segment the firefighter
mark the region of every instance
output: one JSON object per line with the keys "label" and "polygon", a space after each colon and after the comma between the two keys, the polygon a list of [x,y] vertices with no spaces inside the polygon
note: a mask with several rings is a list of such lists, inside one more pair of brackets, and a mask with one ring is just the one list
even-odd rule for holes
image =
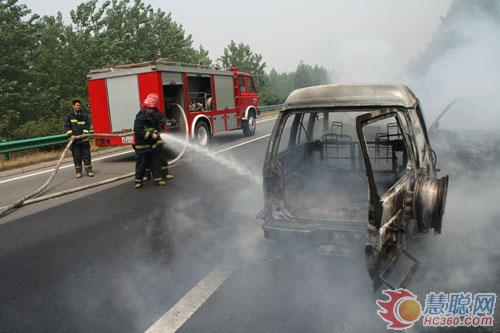
{"label": "firefighter", "polygon": [[[175,177],[169,173],[168,164],[168,160],[167,153],[162,144],[160,147],[161,153],[161,168],[162,176],[164,180],[171,180]],[[165,115],[159,110],[156,107],[153,112],[153,116],[160,122],[160,128],[164,131],[166,127],[166,122]],[[143,177],[143,181],[148,181],[151,176],[151,161],[152,160],[148,159],[147,163],[145,176]]]}
{"label": "firefighter", "polygon": [[[168,164],[168,159],[166,151],[162,145],[160,145],[160,149],[162,153],[161,166],[162,178],[165,180],[171,180],[175,177],[169,173]],[[166,127],[166,122],[165,115],[156,107],[155,107],[152,114],[160,124],[161,131],[165,131]],[[148,181],[151,176],[151,160],[149,157],[146,163],[145,177],[143,177],[143,181]],[[153,93],[148,95],[158,101],[159,101],[159,96]]]}
{"label": "firefighter", "polygon": [[155,94],[149,94],[144,101],[141,109],[137,114],[134,123],[135,143],[134,147],[136,155],[135,188],[141,188],[149,160],[152,171],[153,179],[156,185],[162,186],[167,185],[162,176],[161,170],[162,160],[161,139],[159,135],[162,129],[160,119],[154,116],[154,110],[158,103],[158,96]]}
{"label": "firefighter", "polygon": [[72,101],[72,110],[67,115],[64,120],[64,127],[67,135],[70,139],[74,139],[71,147],[76,173],[76,178],[82,178],[82,161],[85,168],[86,174],[90,177],[95,176],[92,170],[89,138],[84,138],[78,139],[75,137],[82,135],[89,134],[90,126],[90,118],[88,114],[82,111],[81,106],[81,101],[76,99]]}

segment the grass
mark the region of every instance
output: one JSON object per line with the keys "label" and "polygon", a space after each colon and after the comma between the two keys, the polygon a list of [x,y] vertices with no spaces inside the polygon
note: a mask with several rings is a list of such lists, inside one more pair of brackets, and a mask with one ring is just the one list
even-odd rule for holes
{"label": "grass", "polygon": [[258,116],[258,119],[266,118],[270,117],[275,116],[281,112],[278,110],[274,110],[270,111],[262,112],[260,116]]}

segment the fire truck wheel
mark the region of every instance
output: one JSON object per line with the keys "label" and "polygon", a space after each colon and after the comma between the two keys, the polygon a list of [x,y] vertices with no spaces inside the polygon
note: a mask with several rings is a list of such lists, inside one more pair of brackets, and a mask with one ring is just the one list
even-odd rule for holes
{"label": "fire truck wheel", "polygon": [[197,143],[201,146],[207,146],[209,143],[211,136],[211,134],[208,125],[203,121],[198,121],[195,127],[195,139]]}
{"label": "fire truck wheel", "polygon": [[242,126],[243,132],[245,136],[250,136],[254,135],[256,128],[256,121],[255,114],[252,112],[251,111],[248,115],[248,119],[244,121],[243,122]]}

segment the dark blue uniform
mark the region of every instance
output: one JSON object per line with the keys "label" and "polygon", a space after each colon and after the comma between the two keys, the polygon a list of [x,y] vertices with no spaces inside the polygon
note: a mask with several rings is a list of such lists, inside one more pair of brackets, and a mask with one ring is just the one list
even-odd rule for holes
{"label": "dark blue uniform", "polygon": [[159,134],[162,130],[161,118],[154,116],[154,113],[149,113],[145,110],[141,109],[137,114],[134,123],[135,143],[134,147],[136,154],[136,158],[135,183],[141,183],[146,171],[147,164],[150,162],[154,181],[158,182],[162,180],[161,166],[162,162],[162,143],[160,137],[156,139],[153,138],[153,134]]}
{"label": "dark blue uniform", "polygon": [[[90,126],[91,123],[89,115],[85,112],[81,111],[71,110],[64,119],[64,126],[66,133],[69,137],[73,135],[76,136],[87,134],[89,134]],[[71,146],[72,153],[75,167],[77,173],[81,173],[82,169],[82,162],[88,172],[91,172],[91,159],[89,139],[85,138],[86,139],[76,139]]]}
{"label": "dark blue uniform", "polygon": [[[162,178],[166,178],[169,173],[168,166],[168,160],[165,148],[161,145],[160,144],[161,154],[161,168]],[[156,118],[160,123],[161,132],[162,131],[164,131],[166,127],[166,119],[164,114],[159,110],[155,108],[153,110],[152,116]],[[151,161],[147,162],[146,170],[146,174],[145,172],[146,178],[144,179],[149,179],[149,178],[151,174]]]}

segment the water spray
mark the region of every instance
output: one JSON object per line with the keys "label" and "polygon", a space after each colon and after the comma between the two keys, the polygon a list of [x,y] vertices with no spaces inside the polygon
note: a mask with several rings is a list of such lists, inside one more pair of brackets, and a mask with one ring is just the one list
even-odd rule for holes
{"label": "water spray", "polygon": [[183,148],[182,153],[188,148],[204,156],[209,158],[223,166],[233,171],[239,175],[251,180],[254,183],[258,185],[262,185],[262,179],[255,174],[255,172],[250,170],[238,162],[233,159],[226,158],[217,153],[206,148],[190,142],[184,141],[173,135],[167,133],[163,133],[159,135],[164,143],[173,142],[183,144]]}

